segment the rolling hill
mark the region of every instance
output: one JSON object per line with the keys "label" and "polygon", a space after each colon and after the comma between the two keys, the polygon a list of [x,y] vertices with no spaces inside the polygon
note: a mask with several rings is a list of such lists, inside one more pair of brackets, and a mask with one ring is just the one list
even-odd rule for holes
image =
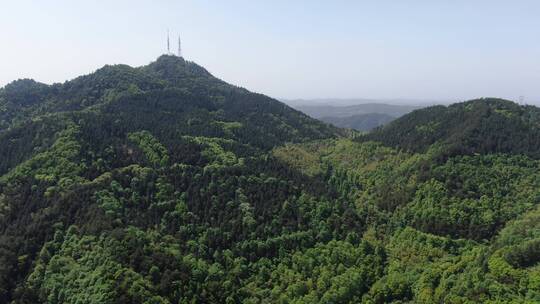
{"label": "rolling hill", "polygon": [[535,157],[540,157],[540,109],[533,106],[522,106],[507,100],[488,98],[459,103],[448,106],[436,106],[418,110],[396,120],[390,124],[380,128],[360,139],[378,141],[390,146],[416,152],[424,152],[433,144],[438,143],[444,146],[448,154],[501,153],[512,153],[523,154]]}
{"label": "rolling hill", "polygon": [[29,79],[15,81],[0,90],[0,299],[0,303],[463,303],[534,303],[540,301],[540,172],[539,109],[493,98],[417,110],[357,138],[346,138],[347,132],[312,118],[273,99],[224,82],[196,64],[175,56],[162,56],[147,66],[110,65],[62,84],[45,85]]}
{"label": "rolling hill", "polygon": [[[321,100],[287,100],[286,102],[296,109],[312,117],[341,128],[353,129],[359,131],[369,131],[377,127],[385,124],[396,118],[415,110],[424,107],[417,105],[409,105],[387,104],[383,102],[375,100],[340,100],[325,99]],[[350,103],[352,102],[364,102],[359,104],[340,104],[343,103]]]}
{"label": "rolling hill", "polygon": [[[342,131],[311,118],[275,100],[226,83],[214,77],[202,67],[176,56],[162,56],[149,65],[135,68],[124,65],[105,66],[95,72],[61,84],[46,85],[30,80],[15,81],[0,90],[1,125],[0,148],[0,302],[7,303],[16,300],[69,302],[94,296],[99,290],[83,290],[81,284],[89,284],[95,275],[104,280],[115,271],[125,272],[125,289],[103,293],[101,297],[134,302],[148,293],[175,303],[188,295],[168,292],[180,280],[192,280],[171,267],[182,260],[183,252],[199,251],[187,243],[191,241],[212,249],[203,256],[222,250],[237,250],[258,239],[281,235],[283,229],[295,223],[275,222],[274,214],[279,211],[284,200],[293,200],[301,191],[300,183],[314,183],[309,181],[296,181],[295,175],[278,163],[261,156],[276,145],[338,136]],[[136,247],[105,253],[98,249],[101,241],[123,243],[134,237],[140,242],[154,242],[163,237],[172,239],[162,244],[167,253],[147,252],[138,257],[149,261],[134,262]],[[58,262],[54,256],[75,266],[68,271],[86,283],[74,282],[54,270]],[[150,270],[147,265],[158,265],[168,282],[157,283],[145,277]],[[65,246],[77,246],[80,256],[63,256]],[[94,264],[77,259],[91,254],[106,264]],[[192,288],[190,299],[211,299]],[[84,249],[73,243],[74,237],[93,245]],[[221,302],[227,297],[216,289],[214,301]],[[128,287],[139,282],[142,289],[136,294]],[[85,272],[87,268],[104,267],[100,273]],[[213,236],[204,241],[200,237],[210,232]],[[56,283],[65,286],[62,290],[55,288]],[[103,282],[105,289],[114,287]],[[133,233],[147,236],[136,237]]]}

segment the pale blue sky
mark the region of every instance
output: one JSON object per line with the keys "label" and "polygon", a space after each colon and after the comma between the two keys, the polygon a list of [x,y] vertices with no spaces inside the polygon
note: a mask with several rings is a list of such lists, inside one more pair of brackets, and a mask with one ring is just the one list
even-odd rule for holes
{"label": "pale blue sky", "polygon": [[17,78],[32,78],[46,83],[61,82],[79,75],[89,73],[105,64],[124,63],[135,66],[146,64],[164,52],[166,28],[170,28],[172,36],[181,33],[185,57],[202,65],[215,75],[231,83],[278,98],[311,98],[336,97],[445,99],[460,100],[484,96],[493,96],[516,99],[523,94],[529,103],[540,99],[540,1],[455,0],[335,1],[77,1],[42,1],[14,0],[0,2],[0,87]]}

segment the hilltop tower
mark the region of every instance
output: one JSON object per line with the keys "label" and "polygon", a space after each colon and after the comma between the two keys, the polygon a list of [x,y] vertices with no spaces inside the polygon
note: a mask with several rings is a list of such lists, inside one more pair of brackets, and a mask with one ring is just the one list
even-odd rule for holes
{"label": "hilltop tower", "polygon": [[167,28],[167,54],[170,55],[170,46],[169,35],[169,31]]}
{"label": "hilltop tower", "polygon": [[178,39],[178,57],[182,57],[181,44],[181,39],[179,34]]}

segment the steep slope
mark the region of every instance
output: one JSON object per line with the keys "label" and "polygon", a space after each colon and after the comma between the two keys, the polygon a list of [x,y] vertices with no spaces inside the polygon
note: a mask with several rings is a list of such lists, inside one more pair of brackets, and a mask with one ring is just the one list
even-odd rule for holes
{"label": "steep slope", "polygon": [[499,99],[479,99],[447,106],[436,106],[418,110],[406,115],[383,127],[375,130],[371,133],[360,138],[361,142],[371,140],[381,142],[386,145],[416,152],[425,152],[434,142],[443,145],[449,155],[481,153],[506,153],[525,154],[536,158],[540,157],[540,109],[533,106],[520,106],[510,101]]}
{"label": "steep slope", "polygon": [[[322,177],[346,199],[354,203],[356,213],[363,222],[363,240],[376,240],[385,256],[384,274],[371,277],[351,266],[345,269],[365,278],[357,281],[358,288],[366,290],[360,300],[364,303],[535,303],[540,301],[540,273],[538,220],[540,204],[540,163],[537,146],[540,133],[538,126],[539,108],[527,106],[523,107],[508,101],[491,99],[471,101],[446,107],[437,107],[416,111],[356,140],[340,139],[282,146],[274,149],[273,154],[283,162],[309,176]],[[293,275],[306,286],[311,286],[310,279],[303,271],[315,257],[306,254],[283,268],[289,278]],[[294,294],[295,288],[283,288],[288,300],[325,302],[314,296],[316,288],[308,288],[304,294]],[[365,282],[374,282],[366,289]],[[350,275],[343,285],[353,279]],[[315,278],[324,277],[315,273]]]}
{"label": "steep slope", "polygon": [[[384,257],[384,269],[377,262],[367,274],[364,267],[354,268],[362,262],[343,264],[347,274],[333,274],[324,262],[326,252],[338,254],[327,249],[296,254],[290,263],[284,262],[281,269],[272,273],[272,278],[287,301],[325,303],[325,298],[317,292],[330,290],[312,283],[331,275],[341,284],[343,292],[350,292],[351,281],[363,293],[361,300],[352,301],[348,299],[342,303],[533,303],[540,301],[540,262],[538,258],[540,237],[538,223],[540,203],[540,161],[518,154],[456,155],[441,161],[439,147],[432,147],[425,153],[411,153],[384,146],[375,142],[357,142],[346,139],[281,146],[274,150],[274,155],[285,163],[309,176],[322,177],[355,206],[355,212],[362,223],[362,239],[381,246],[377,249]],[[342,244],[329,244],[346,255],[355,251],[345,249]],[[358,260],[374,259],[367,254]],[[298,294],[298,286],[303,286],[302,292]],[[355,238],[349,238],[347,244]]]}
{"label": "steep slope", "polygon": [[[138,68],[134,68],[124,65],[106,66],[91,74],[74,79],[63,84],[56,84],[49,86],[29,80],[20,80],[9,84],[0,91],[1,120],[3,125],[11,128],[19,121],[23,122],[39,115],[88,109],[96,106],[109,104],[120,97],[139,94],[152,94],[163,90],[171,95],[178,94],[177,99],[182,102],[188,97],[201,99],[200,106],[209,110],[222,109],[226,115],[237,117],[247,113],[252,114],[254,109],[258,117],[241,118],[247,120],[273,121],[285,128],[290,128],[293,133],[295,127],[302,128],[301,132],[313,133],[306,136],[323,137],[338,130],[317,123],[280,102],[262,95],[251,93],[244,89],[230,85],[214,77],[203,68],[180,57],[163,55],[150,65]],[[284,141],[290,140],[293,136],[289,135]],[[15,115],[19,119],[12,119]]]}
{"label": "steep slope", "polygon": [[[60,121],[67,118],[85,123],[88,130],[106,130],[111,134],[101,134],[105,139],[114,133],[153,128],[158,135],[165,132],[232,139],[259,149],[268,149],[280,143],[306,140],[338,135],[340,130],[318,122],[271,98],[230,85],[212,76],[202,67],[175,56],[162,56],[155,63],[135,69],[125,65],[105,66],[92,74],[80,77],[62,84],[48,86],[28,80],[16,81],[6,86],[0,93],[1,121],[0,142],[10,141],[12,145],[0,147],[0,154],[4,160],[0,168],[0,175],[30,156],[32,151],[41,149],[51,144],[51,137],[60,130],[51,121]],[[87,124],[101,123],[95,127]],[[43,133],[36,135],[33,131]],[[115,130],[116,126],[123,130]]]}
{"label": "steep slope", "polygon": [[[0,303],[87,302],[92,298],[101,303],[142,303],[147,301],[173,303],[181,301],[224,302],[227,298],[236,299],[240,282],[233,283],[226,292],[216,286],[225,278],[214,277],[214,267],[223,261],[220,255],[235,256],[242,263],[267,256],[275,256],[284,243],[262,251],[252,249],[275,238],[304,238],[306,243],[313,243],[316,238],[306,227],[322,222],[321,216],[299,221],[297,199],[303,195],[312,195],[322,200],[331,194],[320,182],[300,176],[266,154],[272,147],[285,143],[335,137],[340,130],[315,120],[271,98],[230,85],[214,77],[202,67],[175,56],[163,56],[148,66],[133,68],[125,65],[107,66],[91,74],[60,84],[49,86],[26,80],[14,82],[1,91],[0,170]],[[212,284],[199,287],[189,285],[198,279],[216,281]]]}
{"label": "steep slope", "polygon": [[27,80],[12,83],[0,92],[2,126],[0,137],[0,303],[448,303],[535,303],[540,301],[540,276],[539,251],[540,165],[534,140],[538,135],[538,109],[499,100],[481,100],[414,112],[357,140],[339,138],[340,130],[323,124],[272,99],[222,82],[197,65],[174,56],[163,56],[146,67],[110,66],[62,84],[47,86]]}

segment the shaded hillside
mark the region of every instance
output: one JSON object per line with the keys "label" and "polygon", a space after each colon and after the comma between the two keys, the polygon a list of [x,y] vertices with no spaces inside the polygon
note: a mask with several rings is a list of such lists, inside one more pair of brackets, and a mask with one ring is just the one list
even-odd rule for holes
{"label": "shaded hillside", "polygon": [[521,106],[510,101],[499,99],[479,99],[447,106],[436,106],[418,110],[402,117],[383,127],[377,129],[358,140],[365,141],[371,140],[381,142],[389,146],[416,152],[426,151],[432,144],[439,143],[443,145],[449,155],[457,154],[488,153],[505,153],[524,154],[535,157],[540,157],[540,109],[533,106]]}
{"label": "shaded hillside", "polygon": [[212,76],[202,67],[174,56],[162,56],[155,62],[145,67],[135,68],[124,65],[106,66],[91,74],[60,84],[49,86],[29,80],[14,81],[0,91],[0,141],[11,141],[11,145],[0,147],[0,155],[5,160],[0,166],[0,173],[29,157],[33,150],[47,147],[58,130],[50,121],[70,119],[89,125],[88,130],[99,133],[100,137],[120,136],[131,130],[151,127],[159,134],[164,133],[187,134],[195,136],[207,136],[231,139],[262,149],[268,149],[280,143],[322,138],[339,134],[339,130],[314,120],[276,100],[228,84]]}
{"label": "shaded hillside", "polygon": [[322,121],[333,125],[341,128],[345,128],[354,129],[360,131],[369,131],[375,128],[388,123],[394,120],[394,117],[386,114],[372,113],[366,114],[359,114],[345,117],[341,117],[327,116],[319,118]]}
{"label": "shaded hillside", "polygon": [[[136,68],[123,65],[107,66],[91,74],[50,86],[27,80],[17,81],[0,90],[0,303],[133,303],[140,304],[213,303],[534,303],[540,301],[539,217],[540,195],[540,161],[534,157],[535,142],[521,140],[538,136],[538,109],[498,100],[478,101],[415,112],[356,141],[338,136],[344,131],[311,118],[271,98],[232,86],[212,76],[204,68],[175,56],[163,56],[147,66]],[[506,150],[490,146],[493,139],[501,144],[512,135]],[[444,158],[438,156],[447,147],[462,147]],[[407,122],[419,128],[406,132]]]}
{"label": "shaded hillside", "polygon": [[[356,281],[363,296],[361,301],[341,301],[347,303],[535,303],[540,300],[540,267],[539,251],[540,233],[538,222],[540,207],[540,161],[518,154],[455,155],[442,161],[437,157],[438,147],[431,147],[427,153],[410,153],[374,142],[357,142],[346,139],[283,146],[274,150],[274,156],[309,176],[321,176],[347,200],[354,202],[355,212],[367,228],[362,230],[362,240],[371,240],[381,245],[385,258],[384,274],[376,276],[376,281],[367,289],[364,284],[373,280],[361,269],[356,269],[350,264],[343,268],[350,272],[342,282],[344,291],[353,292],[346,283],[357,275],[362,278]],[[280,289],[286,292],[286,299],[310,302],[325,303],[324,298],[316,298],[320,287],[309,285],[312,281],[323,278],[329,272],[304,274],[310,269],[321,264],[316,256],[308,252],[280,269],[284,274],[274,273],[273,279],[281,283],[288,279],[296,283]],[[295,293],[297,285],[306,286],[305,293]],[[377,273],[381,269],[374,267],[373,272]]]}
{"label": "shaded hillside", "polygon": [[[150,299],[155,303],[176,303],[180,301],[225,302],[226,297],[239,298],[231,293],[239,288],[238,283],[232,284],[228,293],[211,285],[198,288],[190,287],[191,281],[212,276],[207,267],[219,262],[212,257],[217,252],[244,260],[277,255],[276,251],[266,250],[263,255],[250,248],[273,238],[294,238],[309,225],[316,225],[311,220],[299,222],[293,214],[298,213],[298,206],[291,206],[289,211],[282,211],[284,202],[295,202],[305,192],[322,199],[331,193],[318,181],[302,177],[264,154],[271,148],[285,143],[336,137],[341,131],[307,116],[275,100],[226,83],[212,76],[202,67],[175,56],[164,56],[147,66],[135,68],[124,65],[105,66],[94,73],[64,83],[49,86],[26,80],[13,82],[0,91],[1,124],[0,139],[0,303],[85,302],[94,297],[100,303],[142,303]],[[312,233],[301,234],[307,243],[315,242]],[[122,282],[109,280],[114,276],[124,276]],[[224,279],[215,277],[216,284]]]}

